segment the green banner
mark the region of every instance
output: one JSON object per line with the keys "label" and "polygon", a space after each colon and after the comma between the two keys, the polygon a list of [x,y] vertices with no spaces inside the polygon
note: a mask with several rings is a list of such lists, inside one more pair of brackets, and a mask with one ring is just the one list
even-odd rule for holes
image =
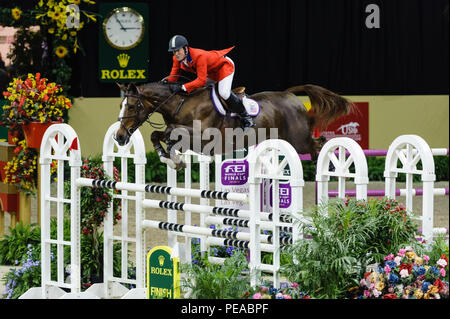
{"label": "green banner", "polygon": [[171,258],[172,249],[167,246],[157,246],[150,250],[147,256],[147,299],[174,299],[180,297],[180,283],[179,262],[179,258]]}
{"label": "green banner", "polygon": [[149,32],[148,27],[148,3],[119,2],[112,3],[99,3],[99,13],[101,17],[99,21],[99,82],[117,82],[121,83],[134,82],[148,82],[148,71],[149,41],[148,36]]}

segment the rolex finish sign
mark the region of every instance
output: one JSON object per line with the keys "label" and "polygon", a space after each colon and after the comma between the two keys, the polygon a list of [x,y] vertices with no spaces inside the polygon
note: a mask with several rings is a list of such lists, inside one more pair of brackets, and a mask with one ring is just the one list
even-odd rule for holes
{"label": "rolex finish sign", "polygon": [[180,274],[179,270],[180,264],[179,258],[171,257],[172,249],[167,246],[157,246],[150,250],[147,256],[147,299],[174,299],[180,297]]}
{"label": "rolex finish sign", "polygon": [[123,2],[121,3],[99,3],[99,13],[101,17],[99,22],[99,78],[100,82],[117,82],[121,83],[134,82],[148,82],[148,58],[149,54],[148,49],[148,3],[139,3]]}

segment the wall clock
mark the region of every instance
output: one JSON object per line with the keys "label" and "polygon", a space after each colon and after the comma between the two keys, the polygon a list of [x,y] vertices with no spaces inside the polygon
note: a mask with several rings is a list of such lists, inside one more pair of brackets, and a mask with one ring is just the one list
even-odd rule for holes
{"label": "wall clock", "polygon": [[105,38],[108,44],[117,49],[122,50],[128,50],[136,46],[141,42],[144,35],[145,27],[144,19],[140,13],[133,9],[126,7],[121,7],[113,10],[110,13],[103,22],[103,30]]}

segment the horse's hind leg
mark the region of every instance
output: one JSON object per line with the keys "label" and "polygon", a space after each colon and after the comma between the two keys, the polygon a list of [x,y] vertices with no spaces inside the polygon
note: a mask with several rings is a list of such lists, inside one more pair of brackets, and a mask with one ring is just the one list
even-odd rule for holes
{"label": "horse's hind leg", "polygon": [[312,143],[311,148],[310,154],[311,156],[311,160],[313,161],[314,165],[316,165],[318,156],[318,154],[322,148],[326,141],[326,138],[323,136],[321,136],[317,138],[311,138]]}

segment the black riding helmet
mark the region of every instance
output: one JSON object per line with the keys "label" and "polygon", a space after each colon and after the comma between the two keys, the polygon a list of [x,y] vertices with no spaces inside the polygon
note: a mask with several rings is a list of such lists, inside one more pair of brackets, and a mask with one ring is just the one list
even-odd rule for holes
{"label": "black riding helmet", "polygon": [[169,47],[168,52],[172,52],[184,47],[188,46],[188,42],[186,38],[184,36],[180,35],[176,35],[172,37],[169,42]]}

